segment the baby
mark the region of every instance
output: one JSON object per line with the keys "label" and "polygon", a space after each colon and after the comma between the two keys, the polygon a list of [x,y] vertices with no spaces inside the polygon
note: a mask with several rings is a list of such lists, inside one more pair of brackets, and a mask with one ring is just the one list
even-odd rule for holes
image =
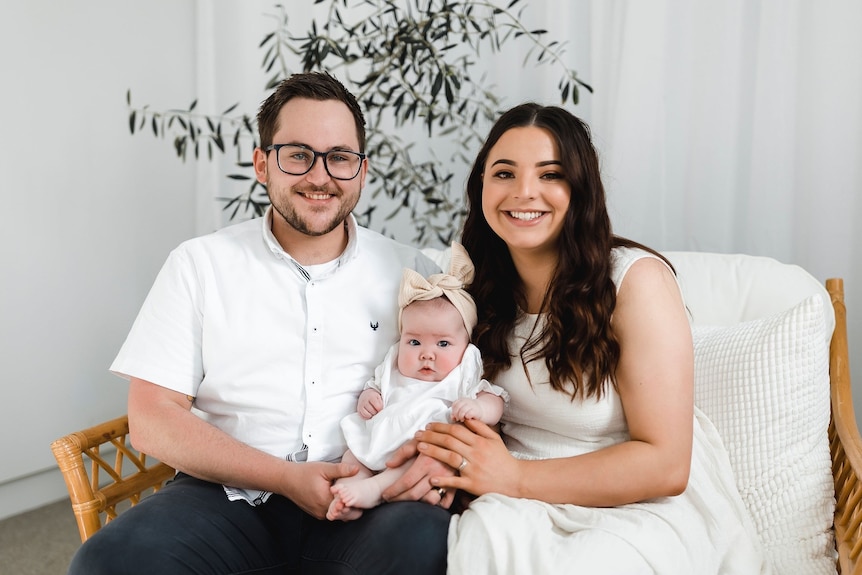
{"label": "baby", "polygon": [[498,423],[508,396],[503,389],[481,379],[482,363],[479,350],[470,343],[470,335],[477,319],[475,304],[464,288],[473,278],[473,266],[464,248],[453,242],[450,274],[435,274],[426,279],[413,270],[404,269],[399,297],[400,315],[399,319],[400,339],[389,351],[358,399],[357,413],[345,417],[341,424],[349,448],[342,461],[358,465],[360,470],[356,475],[338,480],[331,488],[334,497],[327,514],[329,520],[351,520],[360,517],[363,510],[382,503],[381,493],[405,472],[412,460],[397,468],[386,468],[385,463],[400,446],[431,421],[462,421],[473,418],[491,425]]}

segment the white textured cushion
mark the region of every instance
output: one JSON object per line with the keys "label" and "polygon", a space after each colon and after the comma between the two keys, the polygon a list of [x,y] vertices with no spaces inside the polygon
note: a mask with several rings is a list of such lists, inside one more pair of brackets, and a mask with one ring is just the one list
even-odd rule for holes
{"label": "white textured cushion", "polygon": [[834,316],[831,305],[831,299],[822,282],[797,265],[783,263],[768,257],[743,254],[725,254],[705,252],[670,252],[662,252],[675,266],[687,307],[691,310],[693,324],[726,326],[762,318],[788,309],[812,294],[818,293],[824,301],[826,326],[824,337],[828,347],[834,327]]}
{"label": "white textured cushion", "polygon": [[788,310],[764,318],[726,326],[694,326],[695,372],[695,402],[714,423],[727,447],[739,490],[777,574],[807,574],[836,573],[832,530],[834,504],[831,465],[827,432],[830,410],[830,399],[823,299],[814,294]]}

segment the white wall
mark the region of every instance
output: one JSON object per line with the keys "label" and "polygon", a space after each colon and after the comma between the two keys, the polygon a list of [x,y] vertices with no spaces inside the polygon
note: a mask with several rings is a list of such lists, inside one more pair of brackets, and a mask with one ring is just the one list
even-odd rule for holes
{"label": "white wall", "polygon": [[54,438],[125,412],[126,384],[106,371],[169,249],[195,233],[194,195],[195,171],[177,161],[169,144],[146,137],[131,137],[127,128],[125,91],[133,87],[135,96],[165,106],[191,100],[195,90],[194,1],[167,0],[136,2],[130,0],[34,0],[4,3],[0,11],[0,243],[0,434],[0,518],[65,497],[66,490],[48,445]]}

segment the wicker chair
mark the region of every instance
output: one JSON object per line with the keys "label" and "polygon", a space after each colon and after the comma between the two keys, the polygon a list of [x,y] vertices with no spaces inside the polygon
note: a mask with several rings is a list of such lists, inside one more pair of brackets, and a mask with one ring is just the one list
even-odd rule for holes
{"label": "wicker chair", "polygon": [[53,442],[51,448],[65,480],[82,543],[108,522],[115,518],[125,507],[137,504],[144,495],[157,490],[174,475],[174,469],[163,463],[152,461],[148,464],[146,455],[133,449],[128,441],[128,420],[125,415],[116,419],[102,423],[87,429],[69,434]]}
{"label": "wicker chair", "polygon": [[845,575],[857,575],[862,573],[862,562],[859,557],[862,546],[862,487],[859,482],[862,471],[862,443],[854,414],[848,358],[848,349],[843,279],[828,279],[826,284],[834,309],[836,322],[830,348],[830,369],[832,414],[829,429],[835,486],[836,504],[834,523],[835,535],[839,558],[838,562],[839,572]]}
{"label": "wicker chair", "polygon": [[[148,489],[157,490],[175,471],[163,463],[146,464],[146,456],[136,452],[127,445],[128,419],[123,417],[65,436],[51,445],[66,482],[83,542],[101,527],[103,513],[107,522],[116,517],[118,504],[127,499],[134,505]],[[862,575],[862,483],[862,441],[856,423],[852,401],[849,367],[843,280],[830,278],[826,283],[835,313],[835,325],[830,348],[830,368],[832,416],[829,428],[836,501],[834,521],[835,538],[838,554],[838,571],[843,575]],[[108,444],[118,449],[113,464],[102,458],[99,447]],[[109,485],[100,486],[99,470],[107,472]],[[123,475],[124,459],[131,464],[131,474]],[[83,459],[85,455],[92,463],[89,477]]]}

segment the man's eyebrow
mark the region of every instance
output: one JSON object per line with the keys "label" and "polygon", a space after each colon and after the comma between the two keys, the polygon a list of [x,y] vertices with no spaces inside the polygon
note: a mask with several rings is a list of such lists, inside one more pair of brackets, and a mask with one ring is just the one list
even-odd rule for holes
{"label": "man's eyebrow", "polygon": [[[342,151],[353,152],[355,153],[351,146],[347,145],[337,145],[327,150],[318,150],[327,152],[332,151]],[[309,150],[313,150],[312,146],[299,141],[290,141],[285,144],[299,147],[305,149]]]}

